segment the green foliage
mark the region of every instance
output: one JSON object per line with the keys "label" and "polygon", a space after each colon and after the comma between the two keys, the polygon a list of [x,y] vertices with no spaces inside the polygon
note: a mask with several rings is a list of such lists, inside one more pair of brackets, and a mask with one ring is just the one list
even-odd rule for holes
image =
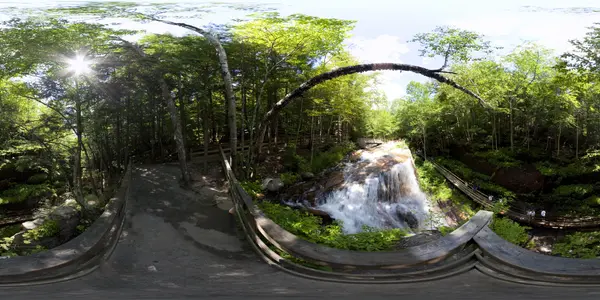
{"label": "green foliage", "polygon": [[304,171],[309,170],[308,162],[301,156],[297,154],[297,149],[295,144],[291,143],[287,145],[284,151],[283,164],[284,168],[290,172],[300,172]]}
{"label": "green foliage", "polygon": [[44,197],[48,197],[56,193],[54,189],[47,184],[39,184],[33,185],[21,184],[13,187],[0,193],[0,204],[15,203],[23,202],[30,198]]}
{"label": "green foliage", "polygon": [[445,236],[454,231],[454,228],[446,226],[439,226],[438,229],[442,235],[443,236]]}
{"label": "green foliage", "polygon": [[352,151],[356,150],[356,144],[349,142],[339,144],[333,147],[327,151],[320,152],[314,156],[313,161],[311,165],[311,171],[316,174],[319,173],[340,163],[347,154]]}
{"label": "green foliage", "polygon": [[417,158],[415,161],[415,165],[417,169],[418,179],[421,190],[427,194],[430,200],[440,202],[451,201],[453,206],[457,207],[462,212],[469,216],[474,215],[476,206],[474,202],[465,196],[459,191],[449,187],[445,178],[442,174],[440,174],[430,162]]}
{"label": "green foliage", "polygon": [[596,195],[591,195],[593,196],[588,197],[585,201],[586,204],[592,206],[592,207],[596,207],[600,206],[600,196]]}
{"label": "green foliage", "polygon": [[550,176],[559,176],[564,178],[568,177],[581,175],[598,171],[600,169],[599,166],[592,162],[586,163],[583,159],[566,165],[560,165],[555,163],[551,163],[547,161],[536,162],[535,165],[537,170],[539,170],[543,175]]}
{"label": "green foliage", "polygon": [[576,258],[585,258],[590,259],[600,257],[600,232],[596,231],[597,232],[576,232],[566,236],[562,239],[556,242],[553,246],[552,253],[557,254],[563,257]]}
{"label": "green foliage", "polygon": [[32,176],[28,178],[27,183],[30,184],[40,184],[47,180],[48,179],[48,175],[43,173],[39,174],[37,174]]}
{"label": "green foliage", "polygon": [[295,183],[300,179],[300,175],[295,173],[287,172],[285,173],[280,174],[280,178],[286,187],[294,184]]}
{"label": "green foliage", "polygon": [[397,120],[389,110],[383,109],[373,110],[367,112],[366,131],[368,135],[374,138],[382,138],[387,139],[393,137],[397,130]]}
{"label": "green foliage", "polygon": [[585,197],[594,191],[594,186],[590,184],[575,184],[573,185],[562,185],[555,188],[552,193],[557,196],[565,197],[569,197],[577,199],[580,199]]}
{"label": "green foliage", "polygon": [[494,232],[504,239],[514,244],[521,246],[525,245],[529,238],[527,231],[532,228],[526,226],[522,226],[516,222],[504,217],[494,217],[490,227]]}
{"label": "green foliage", "polygon": [[490,176],[474,171],[467,166],[463,163],[459,161],[447,158],[441,157],[436,157],[435,160],[438,163],[444,166],[463,179],[468,180],[474,180],[479,179],[484,181],[488,181],[492,178]]}
{"label": "green foliage", "polygon": [[254,199],[258,199],[258,195],[262,193],[262,188],[260,180],[257,180],[253,181],[241,181],[239,182],[241,187]]}
{"label": "green foliage", "polygon": [[511,154],[509,149],[504,148],[497,150],[491,150],[479,152],[475,152],[475,156],[485,159],[492,164],[497,166],[506,167],[514,167],[518,166],[522,164],[522,162],[514,158]]}
{"label": "green foliage", "polygon": [[268,202],[260,202],[259,207],[267,216],[286,230],[309,241],[325,245],[330,247],[342,249],[364,251],[377,251],[390,250],[396,243],[401,238],[407,234],[400,229],[378,230],[367,227],[363,228],[364,231],[356,234],[344,234],[342,231],[342,225],[338,220],[331,225],[323,226],[320,218],[307,212],[293,209],[289,207]]}
{"label": "green foliage", "polygon": [[11,246],[13,241],[13,237],[0,237],[0,256],[2,256],[13,257],[19,255],[15,252],[14,252]]}
{"label": "green foliage", "polygon": [[57,222],[53,220],[45,220],[44,223],[34,229],[30,230],[23,234],[24,241],[27,244],[34,240],[38,240],[45,237],[51,237],[56,235],[60,232],[60,228]]}
{"label": "green foliage", "polygon": [[16,224],[16,225],[5,226],[5,227],[0,228],[0,238],[10,237],[17,233],[21,231],[21,226],[20,224]]}
{"label": "green foliage", "polygon": [[486,53],[491,53],[491,47],[489,42],[483,40],[483,36],[474,32],[446,26],[439,26],[429,33],[421,33],[416,35],[410,42],[419,42],[422,48],[419,50],[422,56],[432,57],[437,56],[448,57],[450,61],[461,62],[466,62],[471,58],[471,53],[480,51]]}

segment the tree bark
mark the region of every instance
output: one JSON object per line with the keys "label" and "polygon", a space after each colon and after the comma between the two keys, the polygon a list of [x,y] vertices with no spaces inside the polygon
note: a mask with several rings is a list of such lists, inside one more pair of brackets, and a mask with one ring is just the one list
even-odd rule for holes
{"label": "tree bark", "polygon": [[228,121],[228,126],[230,134],[231,161],[231,168],[235,171],[237,164],[237,144],[236,109],[235,94],[234,96],[233,89],[232,80],[228,65],[227,55],[218,38],[209,32],[197,27],[187,24],[174,22],[153,18],[151,18],[152,20],[185,28],[197,32],[206,38],[210,44],[214,46],[218,56],[221,72],[225,87],[225,93],[227,101]]}
{"label": "tree bark", "polygon": [[[183,183],[187,187],[191,185],[191,181],[186,160],[187,156],[182,132],[181,123],[178,117],[177,110],[173,97],[162,72],[157,72],[157,76],[159,81],[161,92],[161,96],[166,103],[168,108],[172,123],[174,132],[174,137],[178,154],[178,158],[182,174]],[[133,49],[140,57],[145,58],[148,56],[138,46],[122,39],[119,39],[129,47]]]}

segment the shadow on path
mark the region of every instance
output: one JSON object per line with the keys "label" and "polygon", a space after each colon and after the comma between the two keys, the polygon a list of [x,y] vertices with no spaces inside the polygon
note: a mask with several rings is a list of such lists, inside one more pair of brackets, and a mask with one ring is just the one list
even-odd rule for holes
{"label": "shadow on path", "polygon": [[233,218],[227,211],[232,206],[220,178],[215,173],[207,180],[213,184],[200,188],[197,192],[181,189],[178,182],[179,170],[175,165],[139,165],[133,172],[127,220],[120,241],[110,259],[90,275],[70,281],[48,285],[14,288],[0,288],[0,296],[4,299],[61,299],[74,297],[84,299],[158,299],[211,298],[219,296],[230,296],[241,299],[251,297],[306,297],[357,296],[351,298],[372,299],[382,296],[406,299],[504,299],[516,296],[520,299],[600,299],[600,288],[566,288],[534,287],[503,282],[473,271],[454,277],[438,281],[399,285],[351,285],[314,281],[295,277],[276,270],[262,262],[238,236]]}

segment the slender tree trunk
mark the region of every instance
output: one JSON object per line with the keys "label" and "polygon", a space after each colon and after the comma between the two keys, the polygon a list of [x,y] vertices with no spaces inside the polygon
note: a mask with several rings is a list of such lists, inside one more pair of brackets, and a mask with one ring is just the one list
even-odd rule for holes
{"label": "slender tree trunk", "polygon": [[576,159],[579,159],[579,140],[580,128],[578,120],[578,118],[576,118],[576,134],[575,151]]}
{"label": "slender tree trunk", "polygon": [[310,157],[310,163],[312,166],[314,154],[314,116],[311,116],[311,120],[310,137],[310,148],[311,152]]}
{"label": "slender tree trunk", "polygon": [[557,136],[557,157],[561,156],[560,155],[560,142],[562,130],[562,125],[563,124],[559,125],[559,128]]}
{"label": "slender tree trunk", "polygon": [[511,152],[514,152],[514,132],[513,113],[514,115],[513,104],[514,98],[511,97],[509,100],[509,105],[510,113],[509,111],[510,125],[510,142]]}
{"label": "slender tree trunk", "polygon": [[[202,126],[203,132],[204,156],[204,169],[208,174],[208,153],[210,141],[209,129],[210,123],[209,125],[210,109],[211,103],[208,102],[210,101],[205,101],[203,117],[203,122]],[[209,96],[210,94],[210,90],[208,94]]]}
{"label": "slender tree trunk", "polygon": [[232,78],[229,69],[227,55],[218,38],[214,35],[200,28],[187,24],[168,21],[152,18],[155,21],[182,27],[196,32],[204,36],[207,40],[216,50],[218,56],[221,73],[225,87],[225,94],[227,106],[228,118],[228,125],[230,137],[231,157],[231,168],[235,171],[237,164],[237,132],[235,95],[233,91]]}
{"label": "slender tree trunk", "polygon": [[211,124],[212,140],[215,144],[216,143],[218,142],[217,135],[217,131],[216,120],[214,112],[213,99],[213,94],[212,89],[209,89],[209,94],[208,92],[209,97],[210,111],[212,123]]}
{"label": "slender tree trunk", "polygon": [[183,183],[188,188],[191,184],[191,180],[188,169],[186,158],[187,158],[180,120],[178,118],[177,109],[175,103],[168,86],[163,76],[165,75],[159,75],[159,80],[163,99],[166,103],[168,108],[172,123],[174,131],[174,137],[176,144],[178,154],[178,158],[182,174]]}
{"label": "slender tree trunk", "polygon": [[84,129],[83,126],[82,111],[81,99],[79,93],[79,85],[77,81],[75,81],[75,110],[76,108],[77,145],[74,159],[73,178],[73,185],[75,196],[76,201],[82,208],[84,215],[86,215],[89,211],[89,207],[84,197],[82,187],[82,169],[81,165],[83,144],[82,137]]}

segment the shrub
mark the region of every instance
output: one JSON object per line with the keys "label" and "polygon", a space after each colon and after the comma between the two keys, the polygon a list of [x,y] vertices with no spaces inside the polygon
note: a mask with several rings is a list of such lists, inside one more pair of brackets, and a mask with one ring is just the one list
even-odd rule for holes
{"label": "shrub", "polygon": [[503,218],[494,217],[490,227],[494,232],[504,239],[514,244],[521,246],[525,245],[529,238],[527,231],[532,227],[523,226],[507,218],[501,217]]}
{"label": "shrub", "polygon": [[34,185],[20,184],[11,188],[0,193],[0,204],[17,203],[25,201],[30,198],[37,197],[49,196],[55,194],[55,191],[47,184],[40,184]]}
{"label": "shrub", "polygon": [[280,174],[280,178],[286,187],[287,186],[292,185],[298,181],[300,177],[298,174],[289,172],[284,173]]}
{"label": "shrub", "polygon": [[476,157],[484,158],[492,164],[499,166],[506,167],[511,167],[518,166],[522,164],[522,162],[512,157],[509,149],[499,149],[497,150],[493,150],[478,152],[474,153]]}
{"label": "shrub", "polygon": [[350,152],[356,149],[356,145],[350,142],[346,142],[333,147],[327,151],[316,154],[313,158],[312,163],[310,167],[311,171],[316,174],[324,170],[332,167],[336,165],[341,162],[346,155]]}
{"label": "shrub", "polygon": [[561,185],[554,189],[553,194],[560,197],[568,197],[580,199],[590,194],[594,190],[594,186],[590,184],[574,184],[572,185]]}
{"label": "shrub", "polygon": [[23,234],[23,238],[25,239],[25,243],[28,244],[27,240],[38,240],[41,238],[54,236],[58,234],[60,230],[57,222],[53,220],[46,220],[44,223],[34,229],[28,231]]}
{"label": "shrub", "polygon": [[336,220],[332,225],[323,226],[321,218],[304,211],[296,210],[289,207],[268,202],[262,202],[258,205],[268,217],[286,230],[311,242],[322,244],[330,247],[349,250],[370,251],[377,251],[388,250],[393,247],[400,238],[406,235],[404,231],[397,229],[379,230],[372,228],[364,227],[362,232],[354,234],[344,234],[342,231],[342,223]]}
{"label": "shrub", "polygon": [[463,212],[469,216],[475,215],[474,209],[476,205],[473,201],[465,196],[459,191],[451,188],[447,185],[445,177],[437,171],[431,163],[417,158],[415,161],[415,165],[417,169],[418,179],[421,190],[427,194],[428,194],[430,200],[437,201],[452,201],[453,205],[459,208]]}
{"label": "shrub", "polygon": [[552,252],[564,257],[575,258],[595,258],[600,256],[600,232],[596,231],[597,232],[577,232],[573,234],[565,236],[563,239],[554,244]]}
{"label": "shrub", "polygon": [[259,194],[263,192],[262,191],[261,182],[258,180],[254,181],[243,181],[239,182],[241,187],[254,199],[257,199]]}
{"label": "shrub", "polygon": [[446,226],[442,226],[438,227],[438,229],[442,235],[443,236],[445,236],[455,230],[454,229],[454,228]]}

